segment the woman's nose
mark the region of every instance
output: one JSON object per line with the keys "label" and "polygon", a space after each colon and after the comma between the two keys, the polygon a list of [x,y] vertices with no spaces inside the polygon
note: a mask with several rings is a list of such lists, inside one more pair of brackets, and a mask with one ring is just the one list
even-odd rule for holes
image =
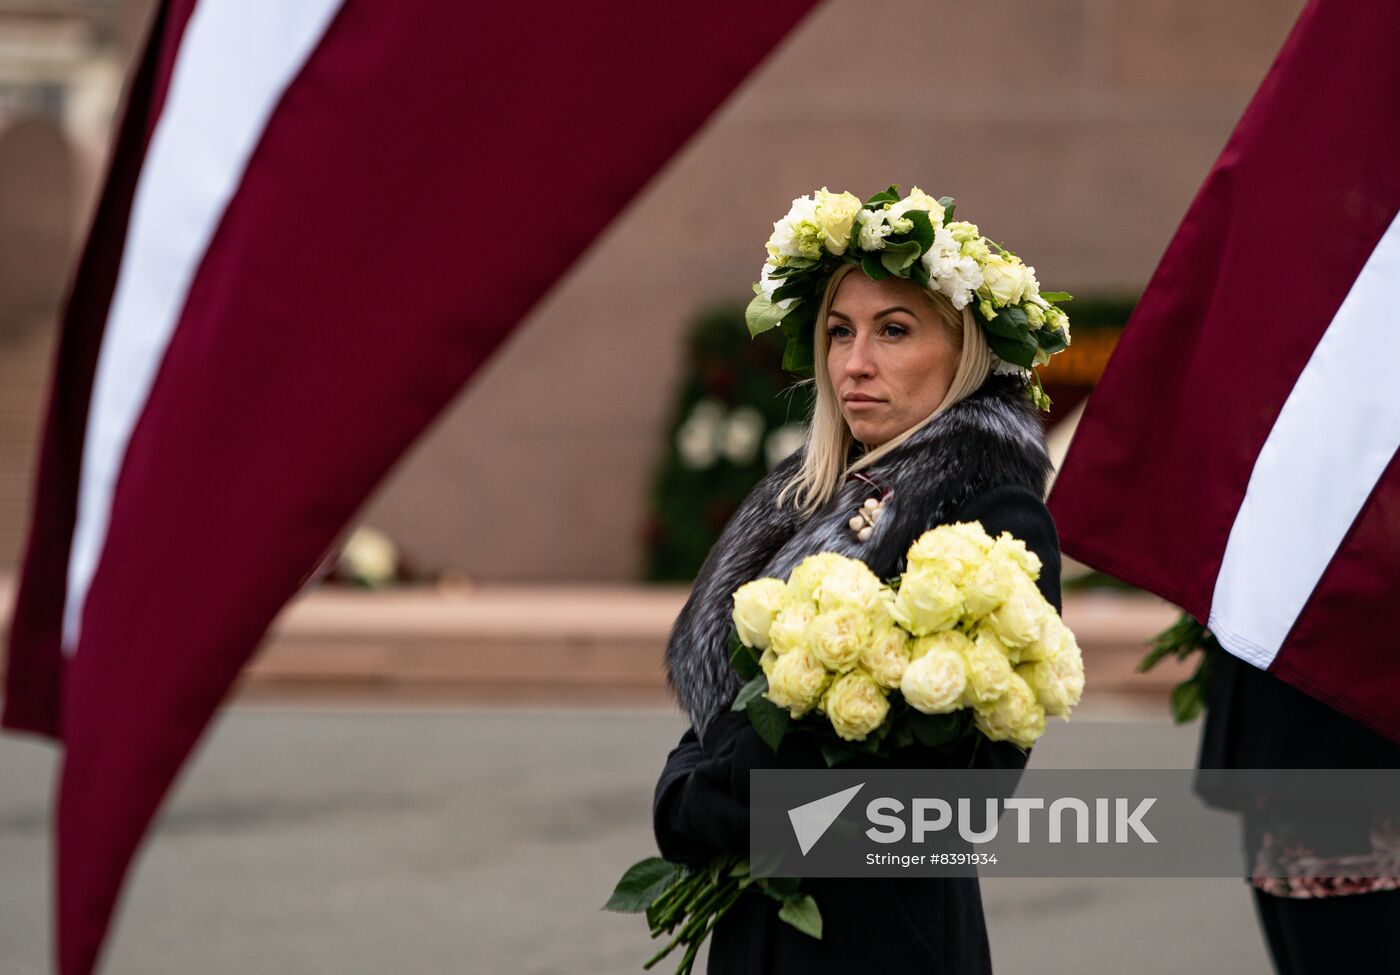
{"label": "woman's nose", "polygon": [[872,374],[874,365],[868,338],[863,334],[858,334],[852,341],[845,365],[847,374],[853,377],[868,376]]}

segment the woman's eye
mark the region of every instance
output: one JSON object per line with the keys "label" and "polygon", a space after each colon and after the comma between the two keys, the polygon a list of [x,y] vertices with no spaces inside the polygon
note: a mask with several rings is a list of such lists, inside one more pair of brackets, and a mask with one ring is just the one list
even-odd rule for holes
{"label": "woman's eye", "polygon": [[890,323],[885,326],[885,331],[889,334],[897,336],[903,335],[908,333],[908,331],[904,326],[894,323]]}
{"label": "woman's eye", "polygon": [[828,326],[828,337],[837,337],[846,331],[846,326],[837,324],[839,325],[832,325]]}

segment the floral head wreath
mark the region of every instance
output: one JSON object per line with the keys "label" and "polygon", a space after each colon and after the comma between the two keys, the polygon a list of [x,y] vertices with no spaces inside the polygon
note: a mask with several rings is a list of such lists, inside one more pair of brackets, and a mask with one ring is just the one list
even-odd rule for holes
{"label": "floral head wreath", "polygon": [[1070,345],[1069,318],[1058,305],[1072,298],[1065,292],[1041,292],[1033,269],[1005,248],[981,235],[976,224],[952,221],[955,203],[951,197],[932,198],[917,187],[901,199],[897,184],[862,203],[851,193],[832,194],[824,187],[813,195],[800,197],[775,227],[766,247],[769,254],[745,316],[752,337],[779,326],[787,338],[782,367],[801,376],[812,376],[814,367],[813,329],[822,294],[831,274],[845,264],[858,265],[871,280],[899,277],[942,293],[958,311],[970,306],[996,359],[995,372],[1018,372],[1027,379],[1030,397],[1043,410],[1051,405],[1033,369]]}

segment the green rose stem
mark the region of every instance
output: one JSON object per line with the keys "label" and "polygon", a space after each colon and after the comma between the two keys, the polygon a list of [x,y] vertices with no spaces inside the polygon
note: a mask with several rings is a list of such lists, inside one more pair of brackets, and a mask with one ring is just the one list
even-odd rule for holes
{"label": "green rose stem", "polygon": [[[689,918],[676,937],[643,965],[644,970],[649,970],[681,944],[688,944],[688,950],[677,970],[678,975],[682,975],[690,971],[699,948],[712,929],[715,923],[737,900],[743,889],[738,878],[726,878],[719,886],[712,886],[706,876],[702,875],[696,879],[703,881],[699,886],[699,899],[689,898],[684,913]],[[662,927],[659,923],[653,935],[661,933]]]}
{"label": "green rose stem", "polygon": [[675,937],[642,967],[647,970],[667,955],[679,945],[688,941],[695,932],[696,921],[702,919],[704,915],[723,892],[722,888],[710,887],[707,880],[704,885],[703,897],[695,907],[687,911],[687,921]]}
{"label": "green rose stem", "polygon": [[697,877],[686,877],[675,882],[664,891],[651,906],[656,920],[653,926],[653,934],[671,927],[670,921],[679,911],[683,914],[685,905],[694,897]]}
{"label": "green rose stem", "polygon": [[735,903],[743,892],[743,887],[735,880],[734,888],[730,894],[714,911],[699,934],[692,939],[678,970],[678,975],[688,975],[692,968],[697,954],[704,941],[710,934],[717,923]]}
{"label": "green rose stem", "polygon": [[692,890],[689,897],[685,901],[682,907],[682,913],[689,913],[700,900],[712,889],[707,875],[698,873],[692,881]]}
{"label": "green rose stem", "polygon": [[707,875],[698,874],[686,881],[687,890],[683,891],[669,907],[663,920],[659,917],[653,929],[653,936],[659,935],[663,930],[668,932],[676,927],[684,917],[693,913],[697,905],[714,890]]}

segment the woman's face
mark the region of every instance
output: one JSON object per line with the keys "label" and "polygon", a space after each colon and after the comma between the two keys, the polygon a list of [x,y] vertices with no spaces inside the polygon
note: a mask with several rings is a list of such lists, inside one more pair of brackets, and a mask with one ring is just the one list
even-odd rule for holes
{"label": "woman's face", "polygon": [[838,285],[825,324],[829,338],[827,369],[843,415],[855,439],[873,450],[925,418],[942,402],[956,372],[959,350],[954,347],[945,325],[918,285],[895,277],[877,283],[858,270],[847,274]]}

